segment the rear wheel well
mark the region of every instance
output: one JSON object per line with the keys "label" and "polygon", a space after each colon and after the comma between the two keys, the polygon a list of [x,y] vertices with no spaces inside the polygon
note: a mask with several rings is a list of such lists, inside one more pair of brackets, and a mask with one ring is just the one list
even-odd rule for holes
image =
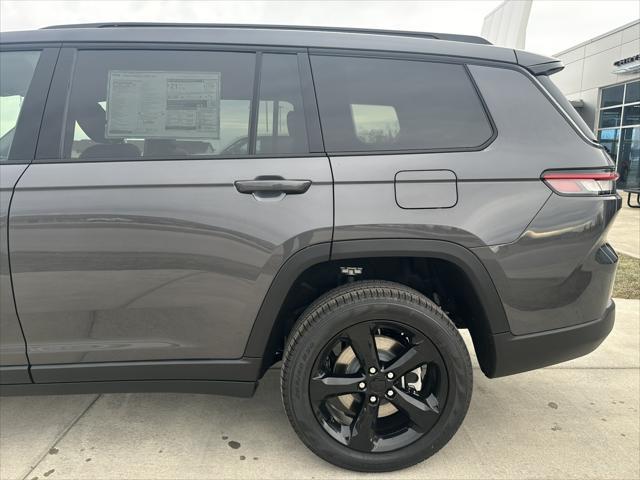
{"label": "rear wheel well", "polygon": [[[441,307],[458,328],[468,328],[472,335],[478,360],[485,371],[485,365],[490,368],[493,357],[493,342],[491,328],[483,305],[471,281],[459,266],[448,260],[430,257],[367,257],[328,261],[311,266],[299,275],[290,288],[276,318],[271,336],[270,348],[266,353],[265,368],[281,359],[283,347],[294,324],[307,307],[323,294],[350,281],[375,280],[385,280],[403,284],[420,292]],[[354,277],[350,277],[341,273],[341,267],[362,267],[362,273]]]}

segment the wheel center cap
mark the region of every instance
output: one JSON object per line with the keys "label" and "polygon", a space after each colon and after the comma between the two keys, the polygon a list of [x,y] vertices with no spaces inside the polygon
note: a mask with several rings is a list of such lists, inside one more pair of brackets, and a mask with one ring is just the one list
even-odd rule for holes
{"label": "wheel center cap", "polygon": [[379,395],[383,395],[386,391],[386,382],[384,379],[380,379],[376,378],[377,379],[373,379],[370,383],[370,388],[372,392]]}

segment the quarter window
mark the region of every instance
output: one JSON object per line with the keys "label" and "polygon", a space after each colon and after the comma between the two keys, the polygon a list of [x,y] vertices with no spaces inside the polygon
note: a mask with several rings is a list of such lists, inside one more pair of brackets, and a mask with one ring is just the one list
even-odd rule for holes
{"label": "quarter window", "polygon": [[240,154],[246,154],[253,89],[255,55],[251,53],[140,50],[92,51],[79,51],[71,89],[66,129],[64,152],[66,158],[90,161],[147,158],[176,158]]}
{"label": "quarter window", "polygon": [[10,52],[0,52],[0,163],[8,160],[15,132],[24,100],[28,90],[40,55],[40,51],[20,51]]}
{"label": "quarter window", "polygon": [[391,59],[340,57],[318,55],[311,58],[325,145],[329,152],[460,149],[478,147],[492,137],[492,128],[470,78],[463,65]]}

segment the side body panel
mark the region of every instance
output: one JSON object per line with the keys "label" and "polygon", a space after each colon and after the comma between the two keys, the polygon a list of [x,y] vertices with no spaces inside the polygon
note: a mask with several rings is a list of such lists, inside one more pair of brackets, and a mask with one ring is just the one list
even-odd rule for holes
{"label": "side body panel", "polygon": [[[15,191],[11,217],[12,263],[17,306],[25,329],[32,364],[181,359],[238,358],[242,355],[256,315],[273,278],[285,259],[305,246],[331,240],[332,192],[330,168],[326,156],[301,158],[34,164],[22,178]],[[310,179],[314,183],[304,195],[288,195],[283,198],[260,200],[235,190],[234,181],[265,175]]]}
{"label": "side body panel", "polygon": [[519,239],[514,243],[474,249],[487,268],[500,294],[509,320],[512,333],[519,335],[571,326],[600,319],[608,307],[618,258],[611,248],[605,245],[607,233],[620,207],[621,197],[595,198],[566,198],[554,194]]}
{"label": "side body panel", "polygon": [[[617,259],[608,253],[609,247],[605,246],[607,233],[620,207],[620,198],[616,196],[571,198],[552,194],[525,230],[515,239],[473,249],[486,265],[502,299],[513,334],[520,335],[561,328],[593,321],[604,316],[609,303]],[[521,113],[512,107],[512,114],[496,113],[496,117],[505,119],[506,134],[516,137],[519,118],[531,115],[531,134],[521,131],[521,151],[514,158],[526,176],[539,175],[546,169],[599,168],[613,168],[613,163],[602,149],[594,148],[569,129],[568,123],[552,110],[550,100],[527,98]],[[509,88],[500,88],[499,70],[472,66],[471,71],[490,105],[501,99],[505,108],[516,101]],[[531,172],[531,163],[537,170]]]}
{"label": "side body panel", "polygon": [[28,165],[10,164],[0,164],[0,365],[1,383],[26,383],[31,381],[28,374],[28,360],[26,355],[25,342],[16,312],[13,296],[10,272],[8,242],[8,213],[14,186]]}
{"label": "side body panel", "polygon": [[[515,69],[469,64],[469,69],[497,126],[497,138],[481,151],[466,152],[358,155],[330,154],[335,180],[336,221],[334,238],[338,241],[371,238],[417,238],[450,241],[475,250],[489,270],[506,310],[512,333],[528,333],[579,324],[602,316],[610,295],[610,286],[615,265],[600,265],[594,256],[605,241],[606,231],[617,211],[615,197],[570,200],[553,194],[539,178],[545,170],[556,168],[604,168],[612,165],[605,152],[581,138],[531,77]],[[401,170],[452,170],[457,178],[457,203],[449,208],[405,209],[397,205],[394,178]],[[560,241],[561,249],[555,250],[551,238]]]}
{"label": "side body panel", "polygon": [[[335,240],[388,237],[423,238],[448,240],[470,247],[503,244],[516,241],[552,193],[540,179],[541,172],[550,168],[602,167],[607,164],[605,153],[582,140],[536,86],[523,73],[508,69],[469,65],[470,70],[494,120],[498,133],[495,141],[481,151],[469,152],[357,155],[330,155],[336,182],[336,217]],[[435,170],[449,169],[457,175],[458,201],[452,208],[436,209],[401,209],[395,202],[394,179],[397,172],[405,170]]]}

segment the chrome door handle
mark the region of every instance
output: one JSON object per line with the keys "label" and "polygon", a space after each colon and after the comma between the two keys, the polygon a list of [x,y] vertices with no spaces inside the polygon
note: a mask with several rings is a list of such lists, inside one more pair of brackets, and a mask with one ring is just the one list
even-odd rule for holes
{"label": "chrome door handle", "polygon": [[303,194],[311,187],[312,180],[294,180],[276,179],[272,178],[270,179],[238,180],[234,182],[237,191],[244,194],[264,193],[283,194]]}

